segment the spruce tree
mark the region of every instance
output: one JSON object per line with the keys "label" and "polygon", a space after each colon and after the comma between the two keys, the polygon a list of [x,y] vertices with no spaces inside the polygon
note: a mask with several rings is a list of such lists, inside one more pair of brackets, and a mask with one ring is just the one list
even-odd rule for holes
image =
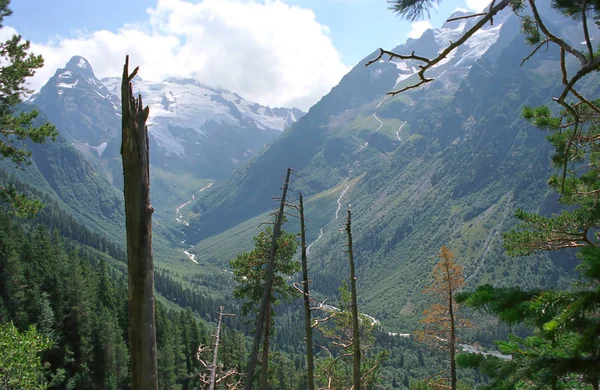
{"label": "spruce tree", "polygon": [[[54,139],[57,135],[56,129],[49,123],[41,124],[37,123],[38,111],[24,110],[20,106],[24,94],[32,92],[25,87],[26,80],[34,75],[36,70],[43,66],[43,57],[28,52],[30,48],[30,41],[22,41],[21,35],[15,35],[4,42],[0,43],[0,106],[0,155],[18,164],[27,162],[31,153],[23,145],[23,141],[29,140],[35,143],[43,143],[48,138]],[[29,215],[36,212],[41,206],[40,202],[29,199],[16,191],[13,186],[0,185],[0,193],[6,202],[12,205],[14,212],[20,215]],[[11,0],[0,0],[0,29],[5,17],[10,16],[12,12],[9,7]]]}

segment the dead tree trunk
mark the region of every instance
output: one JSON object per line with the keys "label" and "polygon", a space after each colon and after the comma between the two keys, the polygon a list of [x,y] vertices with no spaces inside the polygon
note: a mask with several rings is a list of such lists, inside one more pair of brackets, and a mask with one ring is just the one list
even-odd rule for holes
{"label": "dead tree trunk", "polygon": [[270,306],[267,310],[267,316],[265,325],[264,330],[264,334],[262,356],[260,377],[259,384],[259,389],[264,390],[268,390],[268,380],[269,360],[270,338],[271,333],[272,309]]}
{"label": "dead tree trunk", "polygon": [[299,196],[299,206],[301,229],[302,266],[303,282],[303,296],[304,300],[305,322],[306,351],[307,357],[307,374],[308,390],[315,390],[314,379],[314,373],[312,332],[311,319],[310,300],[308,280],[307,259],[306,233],[303,202],[303,197],[301,193]]}
{"label": "dead tree trunk", "polygon": [[285,181],[283,186],[279,209],[276,215],[275,224],[273,232],[272,243],[263,293],[261,301],[261,305],[256,323],[255,335],[247,369],[247,376],[245,386],[245,390],[251,390],[253,385],[254,376],[258,355],[258,350],[265,322],[267,311],[270,307],[271,303],[271,291],[273,286],[275,262],[277,247],[277,242],[281,232],[281,227],[283,220],[284,210],[290,177],[292,169],[288,167]]}
{"label": "dead tree trunk", "polygon": [[149,145],[146,123],[149,113],[149,107],[143,107],[141,95],[137,100],[133,95],[131,81],[137,73],[138,67],[130,74],[128,69],[129,59],[126,55],[121,89],[122,97],[122,142],[121,149],[124,177],[124,191],[127,239],[128,271],[128,319],[129,345],[131,360],[131,386],[133,390],[150,390],[158,388],[157,375],[157,360],[155,322],[154,277],[152,249],[152,217],[153,209],[150,203]]}
{"label": "dead tree trunk", "polygon": [[351,226],[351,209],[349,206],[347,213],[347,219],[346,230],[348,238],[348,254],[350,270],[351,302],[352,325],[353,329],[353,390],[361,390],[361,372],[360,374],[361,362],[360,340],[359,331],[359,323],[357,301],[356,283],[354,259],[353,258],[353,250]]}
{"label": "dead tree trunk", "polygon": [[224,307],[220,305],[220,309],[218,315],[218,322],[216,331],[215,336],[215,341],[213,351],[213,359],[211,369],[210,381],[209,386],[209,390],[215,390],[216,378],[218,351],[220,339],[220,332],[222,320],[223,316],[234,316],[234,314],[229,314],[223,313]]}

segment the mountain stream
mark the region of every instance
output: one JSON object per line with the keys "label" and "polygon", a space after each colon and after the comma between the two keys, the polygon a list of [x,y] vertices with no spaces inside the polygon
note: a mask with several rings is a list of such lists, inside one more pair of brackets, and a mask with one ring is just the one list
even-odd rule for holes
{"label": "mountain stream", "polygon": [[[193,194],[191,199],[177,207],[175,213],[175,218],[177,222],[185,225],[189,227],[189,222],[185,221],[181,212],[181,210],[190,204],[196,197],[196,195],[211,187],[214,184],[211,182],[206,186],[202,188],[196,193]],[[184,254],[194,263],[198,264],[198,261],[195,259],[196,255],[191,253],[187,250],[183,250]],[[180,244],[185,244],[185,238]],[[182,230],[182,233],[185,237],[185,234]]]}

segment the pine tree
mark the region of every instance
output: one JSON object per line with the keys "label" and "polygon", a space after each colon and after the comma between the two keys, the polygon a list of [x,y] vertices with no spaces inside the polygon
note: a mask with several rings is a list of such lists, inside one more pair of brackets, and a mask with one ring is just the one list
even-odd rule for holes
{"label": "pine tree", "polygon": [[262,291],[261,303],[256,321],[256,326],[254,338],[248,362],[247,375],[246,382],[244,386],[244,390],[251,390],[253,385],[255,370],[258,354],[259,345],[264,332],[265,336],[263,342],[263,355],[261,381],[261,387],[266,387],[266,383],[268,364],[268,352],[269,334],[270,330],[267,326],[270,322],[272,307],[273,287],[275,275],[276,258],[282,226],[284,221],[285,215],[286,200],[290,182],[290,177],[293,171],[289,166],[286,171],[286,176],[282,190],[282,195],[279,199],[279,208],[275,215],[274,227],[271,241],[271,245],[265,271],[264,284]]}
{"label": "pine tree", "polygon": [[[26,149],[16,145],[26,139],[36,143],[43,143],[48,138],[54,139],[57,135],[56,129],[49,123],[36,126],[37,111],[23,111],[19,106],[22,100],[23,94],[30,92],[25,86],[26,79],[33,76],[36,70],[43,66],[43,60],[41,56],[28,53],[30,46],[30,41],[23,41],[21,36],[15,35],[4,42],[0,43],[0,106],[0,155],[18,164],[27,162],[31,153]],[[14,186],[0,186],[0,194],[5,201],[12,205],[13,211],[19,215],[31,215],[41,208],[41,202],[32,200],[17,192]],[[10,16],[12,12],[9,7],[10,0],[1,0],[0,5],[0,28],[5,17]]]}
{"label": "pine tree", "polygon": [[[230,263],[237,286],[234,290],[234,297],[244,299],[242,310],[244,314],[254,311],[258,311],[265,286],[267,264],[269,260],[272,246],[273,231],[270,227],[254,238],[255,247],[253,251],[239,255]],[[268,375],[268,357],[270,336],[273,326],[273,306],[279,303],[280,298],[289,299],[296,295],[296,291],[292,285],[288,283],[287,278],[297,273],[300,269],[300,263],[292,258],[297,250],[298,245],[295,235],[282,231],[277,241],[274,266],[274,275],[271,290],[271,304],[267,311],[265,322],[262,327],[264,332],[261,379],[263,386]]]}
{"label": "pine tree", "polygon": [[517,210],[516,217],[522,222],[517,228],[504,235],[506,250],[513,255],[528,255],[537,252],[578,248],[579,270],[583,279],[568,290],[552,290],[524,291],[518,288],[497,288],[487,285],[479,287],[474,293],[460,297],[467,305],[491,312],[509,324],[524,324],[534,328],[534,336],[522,338],[512,335],[508,341],[497,342],[501,353],[513,355],[511,361],[499,361],[470,356],[461,359],[464,365],[481,367],[494,379],[492,383],[498,386],[519,386],[523,383],[531,382],[554,389],[569,388],[577,383],[584,383],[600,389],[600,238],[596,233],[600,225],[600,206],[598,202],[600,191],[600,149],[596,140],[600,132],[600,101],[589,101],[585,104],[575,104],[559,116],[553,116],[549,107],[526,108],[522,115],[536,126],[550,133],[547,137],[556,150],[552,160],[558,171],[549,181],[550,187],[561,194],[560,202],[567,206],[561,213],[548,217]]}
{"label": "pine tree", "polygon": [[20,333],[12,323],[0,325],[0,386],[4,389],[8,390],[29,389],[46,389],[48,384],[45,378],[45,369],[42,364],[40,357],[40,353],[50,348],[52,342],[38,333],[33,326],[25,333]]}

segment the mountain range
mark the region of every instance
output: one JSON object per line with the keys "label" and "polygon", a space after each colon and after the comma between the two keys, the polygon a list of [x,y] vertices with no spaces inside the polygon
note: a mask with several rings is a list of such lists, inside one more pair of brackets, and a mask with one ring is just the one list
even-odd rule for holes
{"label": "mountain range", "polygon": [[[306,114],[293,108],[271,108],[247,101],[235,93],[208,86],[196,80],[171,78],[157,82],[135,77],[134,89],[150,107],[151,194],[157,221],[157,237],[163,248],[176,249],[185,262],[176,264],[188,274],[219,269],[226,278],[229,260],[252,247],[252,237],[260,231],[259,225],[269,219],[286,167],[295,169],[293,190],[305,194],[308,225],[310,273],[317,295],[335,297],[341,276],[347,274],[343,237],[340,233],[347,207],[352,207],[360,306],[396,333],[413,327],[424,301],[421,292],[440,246],[447,245],[465,269],[468,288],[487,281],[499,285],[556,286],[569,280],[573,259],[539,255],[524,260],[505,256],[500,235],[515,225],[514,213],[517,208],[548,213],[557,209],[556,200],[547,194],[550,148],[543,134],[518,117],[523,106],[546,104],[560,89],[559,52],[541,52],[520,66],[531,50],[520,33],[520,19],[507,11],[428,72],[436,80],[421,88],[392,96],[385,94],[416,82],[419,62],[382,60],[365,67],[379,52],[369,54]],[[108,204],[122,186],[120,154],[120,78],[98,79],[86,58],[75,56],[27,103],[39,107],[61,132],[60,152],[50,158],[51,145],[36,147],[33,155],[37,169],[62,203],[84,221],[87,202],[100,205],[99,210],[119,209],[118,216],[99,213],[91,225],[117,236],[122,232],[122,200]],[[394,52],[433,57],[472,25],[471,19],[458,19],[393,48]],[[577,44],[582,41],[575,26],[547,7],[539,7],[553,29]],[[84,183],[69,185],[70,172],[66,167],[73,164],[86,172]],[[599,84],[591,77],[581,89],[598,93]],[[198,284],[212,289],[213,281],[189,276]],[[298,220],[290,217],[285,229],[298,231]],[[101,202],[83,188],[99,188]],[[450,17],[459,18],[467,15],[459,11]]]}
{"label": "mountain range", "polygon": [[[134,83],[135,93],[141,93],[152,113],[149,123],[150,157],[153,170],[153,200],[157,205],[173,208],[211,181],[224,179],[236,168],[260,152],[266,145],[277,137],[285,127],[294,122],[305,113],[297,109],[271,108],[247,101],[233,92],[206,86],[193,80],[171,78],[160,82],[148,81],[136,76]],[[64,68],[58,69],[40,91],[29,98],[27,102],[40,108],[65,138],[91,162],[116,188],[122,188],[122,171],[120,154],[120,78],[115,77],[99,80],[95,75],[91,64],[82,56],[74,56]]]}
{"label": "mountain range", "polygon": [[[417,82],[418,61],[382,61],[366,66],[380,51],[373,52],[353,68],[335,88],[255,158],[195,200],[191,206],[192,217],[187,231],[188,241],[200,241],[191,251],[202,261],[224,267],[236,251],[250,249],[251,239],[274,206],[271,196],[278,194],[285,166],[295,169],[294,190],[308,196],[306,203],[310,243],[309,260],[315,289],[327,296],[335,296],[340,276],[348,274],[342,229],[346,207],[352,207],[360,303],[365,311],[397,331],[413,327],[425,301],[422,291],[441,245],[448,246],[465,269],[467,289],[486,282],[496,285],[555,286],[567,281],[574,262],[567,256],[538,255],[523,259],[506,257],[502,244],[502,233],[514,226],[516,208],[547,213],[558,210],[556,200],[547,194],[547,182],[550,172],[550,148],[544,134],[519,117],[523,107],[546,104],[560,91],[559,52],[551,49],[521,63],[531,50],[520,33],[520,18],[507,12],[496,16],[493,25],[488,25],[426,74],[436,80],[421,88],[392,96],[385,94]],[[460,18],[392,49],[397,53],[433,57],[474,23]],[[578,46],[583,39],[575,25],[547,6],[539,7],[550,26]],[[592,78],[581,89],[597,93],[600,84]],[[297,222],[291,219],[287,229],[298,230]],[[460,11],[450,18],[464,17]]]}

